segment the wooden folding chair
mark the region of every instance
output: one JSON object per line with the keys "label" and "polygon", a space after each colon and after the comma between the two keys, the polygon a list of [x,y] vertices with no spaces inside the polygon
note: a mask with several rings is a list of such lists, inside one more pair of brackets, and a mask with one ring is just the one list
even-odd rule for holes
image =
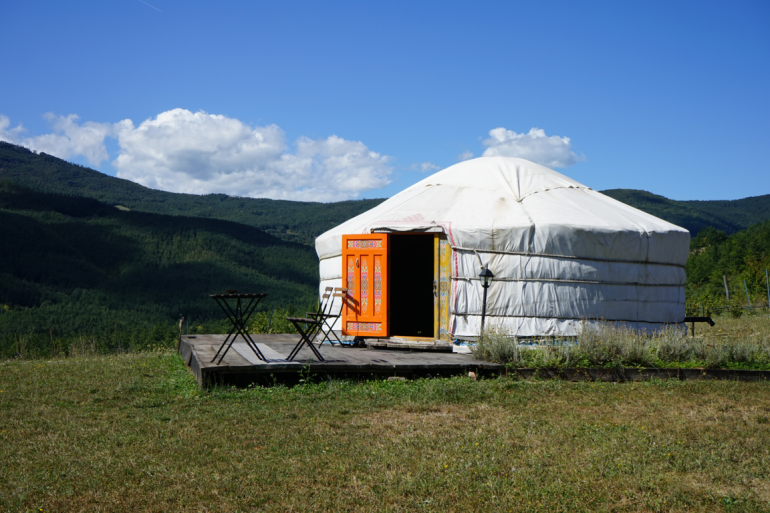
{"label": "wooden folding chair", "polygon": [[333,287],[326,287],[317,308],[315,312],[306,312],[306,316],[309,318],[314,318],[321,315],[324,315],[330,302],[331,294],[332,296]]}
{"label": "wooden folding chair", "polygon": [[294,317],[285,318],[292,323],[301,337],[287,358],[289,362],[295,358],[302,346],[306,344],[320,361],[324,361],[323,357],[314,346],[313,342],[320,332],[324,317],[328,308],[333,289],[333,287],[326,287],[317,308],[316,312],[306,312],[306,318]]}
{"label": "wooden folding chair", "polygon": [[313,342],[319,331],[322,324],[322,320],[318,318],[303,318],[287,317],[286,319],[292,323],[301,337],[286,359],[288,361],[292,361],[297,355],[303,345],[307,345],[311,350],[317,359],[322,362],[325,361],[323,357],[313,344]]}
{"label": "wooden folding chair", "polygon": [[[341,315],[348,289],[338,287],[334,288],[328,303],[328,309],[313,317],[318,318],[322,321],[319,334],[323,334],[319,343],[319,348],[327,339],[332,346],[335,342],[330,338],[329,334],[341,345],[343,345],[342,341],[334,331],[333,327]],[[339,311],[334,313],[334,298],[341,298]]]}

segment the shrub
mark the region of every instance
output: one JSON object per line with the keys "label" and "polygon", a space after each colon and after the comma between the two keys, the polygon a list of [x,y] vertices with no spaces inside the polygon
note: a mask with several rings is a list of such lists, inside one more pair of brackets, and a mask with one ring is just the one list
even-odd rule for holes
{"label": "shrub", "polygon": [[293,314],[290,310],[281,308],[275,310],[272,316],[272,322],[270,321],[271,311],[260,311],[253,314],[249,331],[252,333],[268,334],[289,333],[294,333],[297,331],[292,324],[285,317],[298,316],[305,317],[305,312],[299,315]]}
{"label": "shrub", "polygon": [[501,363],[515,363],[519,362],[520,353],[518,340],[513,336],[505,332],[502,328],[494,326],[484,331],[477,343],[472,349],[474,356],[478,359]]}
{"label": "shrub", "polygon": [[716,368],[730,366],[770,367],[770,322],[765,318],[756,317],[739,319],[725,316],[718,319],[718,323],[726,329],[708,328],[697,337],[692,337],[680,326],[673,326],[651,333],[637,331],[627,327],[606,322],[594,323],[584,323],[580,335],[571,339],[557,340],[546,338],[525,343],[498,327],[494,327],[486,331],[473,349],[474,356],[479,359],[521,367],[546,368],[571,367],[598,367],[613,368],[629,366],[662,367],[680,366]]}

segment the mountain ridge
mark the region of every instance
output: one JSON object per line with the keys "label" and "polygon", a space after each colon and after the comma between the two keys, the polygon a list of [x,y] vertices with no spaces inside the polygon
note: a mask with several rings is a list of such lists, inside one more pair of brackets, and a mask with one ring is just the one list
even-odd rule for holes
{"label": "mountain ridge", "polygon": [[770,194],[745,198],[736,200],[673,200],[650,192],[630,189],[612,189],[599,192],[631,206],[689,230],[694,238],[703,228],[712,227],[729,234],[737,232],[757,223],[770,219]]}
{"label": "mountain ridge", "polygon": [[[110,205],[152,213],[229,220],[261,229],[284,240],[312,245],[314,238],[329,229],[381,203],[384,199],[367,199],[328,203],[321,203],[237,197],[220,194],[200,195],[159,191],[42,153],[38,154],[20,146],[0,141],[0,179],[10,180],[40,192],[88,197]],[[712,227],[730,234],[770,218],[770,194],[734,200],[674,200],[647,191],[630,189],[611,189],[598,192],[689,230],[693,237],[703,228]]]}
{"label": "mountain ridge", "polygon": [[385,200],[355,200],[332,203],[320,203],[237,197],[220,194],[199,195],[161,191],[148,188],[131,181],[119,178],[42,153],[37,154],[25,148],[0,141],[0,179],[8,180],[39,192],[87,197],[114,206],[126,207],[131,210],[162,214],[229,220],[261,229],[284,240],[312,245],[315,236],[339,224],[341,219],[348,219],[372,208]]}

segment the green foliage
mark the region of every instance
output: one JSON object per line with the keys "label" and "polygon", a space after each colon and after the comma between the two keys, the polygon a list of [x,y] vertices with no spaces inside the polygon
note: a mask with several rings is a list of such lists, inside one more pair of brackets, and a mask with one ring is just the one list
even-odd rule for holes
{"label": "green foliage", "polygon": [[[692,250],[686,266],[688,284],[687,288],[688,310],[692,314],[702,308],[709,315],[728,307],[733,315],[740,316],[743,312],[741,306],[748,306],[747,292],[753,306],[767,306],[767,293],[766,270],[770,269],[770,221],[765,221],[729,236],[711,227],[702,230],[692,241]],[[723,276],[726,276],[730,295],[729,304],[726,297]]]}
{"label": "green foliage", "polygon": [[0,355],[11,356],[15,339],[22,334],[27,337],[28,351],[43,354],[52,349],[51,339],[60,339],[65,347],[78,342],[83,337],[95,337],[100,352],[116,346],[119,338],[123,347],[142,348],[161,341],[173,341],[178,332],[175,322],[182,315],[195,325],[222,320],[224,316],[209,295],[229,289],[268,292],[270,305],[275,301],[283,308],[302,310],[315,302],[318,274],[317,256],[310,246],[281,240],[255,228],[227,221],[123,211],[88,198],[70,197],[32,191],[16,184],[0,181],[0,295]]}
{"label": "green foliage", "polygon": [[697,235],[691,238],[691,245],[690,243],[691,250],[702,250],[711,246],[718,246],[726,241],[728,237],[726,233],[711,226],[707,226],[697,233]]}
{"label": "green foliage", "polygon": [[296,333],[296,330],[292,323],[286,320],[286,317],[295,316],[305,316],[305,312],[299,312],[283,308],[279,308],[272,312],[272,310],[256,312],[252,317],[250,328],[251,333],[267,334],[288,333]]}

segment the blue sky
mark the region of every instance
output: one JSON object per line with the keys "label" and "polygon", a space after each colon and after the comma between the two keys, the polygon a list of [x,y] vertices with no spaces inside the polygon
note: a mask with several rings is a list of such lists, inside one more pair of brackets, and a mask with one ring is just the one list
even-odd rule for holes
{"label": "blue sky", "polygon": [[675,199],[733,199],[770,193],[770,4],[766,2],[348,2],[209,2],[186,0],[130,0],[53,2],[8,0],[0,4],[0,46],[5,49],[0,87],[0,138],[158,188],[183,192],[224,192],[228,194],[328,201],[359,197],[386,197],[461,159],[491,153],[531,157],[597,190],[616,188],[643,189]]}

